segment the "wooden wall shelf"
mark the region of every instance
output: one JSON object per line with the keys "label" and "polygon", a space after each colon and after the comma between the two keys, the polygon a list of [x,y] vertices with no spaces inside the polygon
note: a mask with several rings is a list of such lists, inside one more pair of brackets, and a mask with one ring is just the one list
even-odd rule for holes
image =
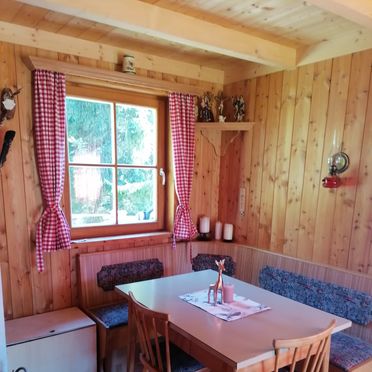
{"label": "wooden wall shelf", "polygon": [[210,129],[224,131],[247,131],[251,129],[255,124],[255,122],[223,122],[225,123],[217,122],[197,122],[196,125],[196,129]]}
{"label": "wooden wall shelf", "polygon": [[[196,129],[199,129],[201,134],[210,144],[213,148],[216,156],[220,157],[225,155],[230,144],[239,136],[242,131],[248,131],[253,128],[256,122],[223,122],[225,123],[217,122],[196,122]],[[219,150],[217,145],[209,138],[208,134],[208,130],[221,131],[233,131],[238,132],[233,135],[230,139],[227,144],[224,145],[224,149]],[[207,130],[204,134],[204,130]]]}

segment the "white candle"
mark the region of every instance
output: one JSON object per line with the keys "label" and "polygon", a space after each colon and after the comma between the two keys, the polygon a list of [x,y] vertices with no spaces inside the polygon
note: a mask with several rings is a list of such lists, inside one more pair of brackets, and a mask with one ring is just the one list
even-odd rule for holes
{"label": "white candle", "polygon": [[221,240],[222,234],[222,222],[218,221],[217,220],[215,227],[215,239],[217,240]]}
{"label": "white candle", "polygon": [[223,301],[226,303],[230,303],[234,301],[234,285],[232,284],[226,283],[228,284],[223,284]]}
{"label": "white candle", "polygon": [[199,227],[200,233],[209,233],[210,229],[210,221],[209,217],[205,216],[202,216],[200,219]]}
{"label": "white candle", "polygon": [[224,226],[223,239],[227,241],[231,241],[233,238],[233,225],[231,224],[224,224]]}

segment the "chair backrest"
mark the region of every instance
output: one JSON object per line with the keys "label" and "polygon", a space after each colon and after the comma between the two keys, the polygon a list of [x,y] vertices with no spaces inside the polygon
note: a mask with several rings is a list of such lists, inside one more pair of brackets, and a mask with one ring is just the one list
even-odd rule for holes
{"label": "chair backrest", "polygon": [[[145,369],[149,370],[151,372],[171,372],[170,351],[170,347],[168,329],[168,314],[154,311],[144,306],[136,300],[132,292],[128,292],[131,300],[129,304],[130,308],[130,313],[135,322],[140,345],[140,360]],[[163,361],[162,354],[163,356],[165,352],[165,364]]]}
{"label": "chair backrest", "polygon": [[[273,344],[275,351],[275,367],[274,371],[278,372],[279,362],[281,356],[286,355],[282,353],[283,349],[290,350],[290,363],[285,365],[290,366],[290,372],[298,371],[305,372],[317,372],[321,369],[327,354],[330,348],[330,338],[332,330],[336,324],[334,319],[327,328],[318,334],[302,338],[294,339],[274,339]],[[295,367],[298,362],[301,362],[300,370]]]}

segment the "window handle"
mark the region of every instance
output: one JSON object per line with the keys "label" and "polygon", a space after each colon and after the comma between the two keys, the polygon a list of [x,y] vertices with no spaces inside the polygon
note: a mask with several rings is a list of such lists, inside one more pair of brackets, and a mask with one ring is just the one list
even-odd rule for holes
{"label": "window handle", "polygon": [[165,186],[166,180],[166,176],[165,172],[163,168],[160,168],[159,173],[159,174],[162,178],[162,186]]}

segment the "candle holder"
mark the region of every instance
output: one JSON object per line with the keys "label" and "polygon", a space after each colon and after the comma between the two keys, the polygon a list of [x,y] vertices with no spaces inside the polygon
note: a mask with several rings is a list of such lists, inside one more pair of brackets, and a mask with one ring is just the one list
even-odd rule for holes
{"label": "candle holder", "polygon": [[223,242],[230,243],[234,242],[233,241],[232,239],[227,240],[229,239],[223,239]]}
{"label": "candle holder", "polygon": [[206,233],[199,233],[197,239],[197,240],[202,241],[209,241],[211,240],[211,236],[210,232]]}

